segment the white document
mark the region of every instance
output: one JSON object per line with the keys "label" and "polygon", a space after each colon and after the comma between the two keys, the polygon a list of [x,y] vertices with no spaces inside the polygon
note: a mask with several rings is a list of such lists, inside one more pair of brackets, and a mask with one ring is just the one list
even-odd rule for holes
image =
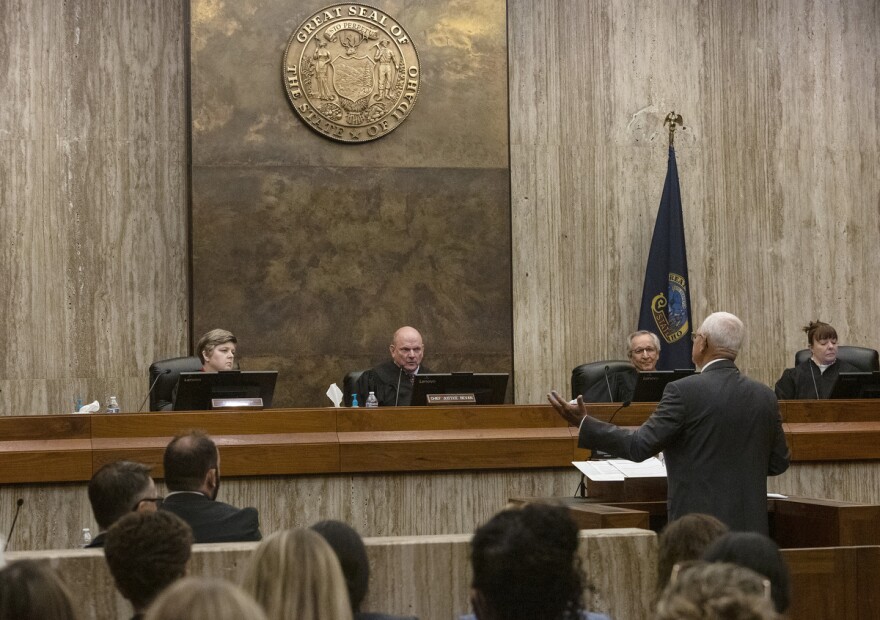
{"label": "white document", "polygon": [[667,475],[664,463],[655,456],[639,463],[621,459],[614,459],[602,461],[587,461],[573,462],[576,468],[591,480],[596,481],[622,481],[628,478],[665,478]]}

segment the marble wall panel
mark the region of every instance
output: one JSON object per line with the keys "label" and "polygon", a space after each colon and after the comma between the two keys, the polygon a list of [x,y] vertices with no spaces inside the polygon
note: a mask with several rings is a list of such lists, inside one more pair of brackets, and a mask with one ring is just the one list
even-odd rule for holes
{"label": "marble wall panel", "polygon": [[285,2],[222,5],[192,1],[193,184],[193,288],[194,338],[217,325],[233,330],[239,338],[244,368],[278,369],[280,374],[275,403],[281,407],[329,404],[323,393],[349,371],[367,368],[387,358],[387,346],[396,327],[411,323],[424,333],[427,347],[426,366],[435,370],[512,371],[511,335],[509,181],[507,150],[506,41],[504,4],[494,0],[429,2],[379,2],[376,6],[400,21],[409,32],[419,53],[423,87],[413,111],[402,126],[381,140],[359,145],[337,144],[314,133],[294,115],[282,87],[280,65],[288,37],[304,18],[327,3],[300,2],[294,11]]}
{"label": "marble wall panel", "polygon": [[508,2],[510,61],[511,209],[513,244],[514,356],[517,402],[541,402],[549,386],[567,386],[571,367],[588,360],[621,358],[626,334],[636,327],[646,259],[665,173],[667,138],[661,120],[671,109],[683,114],[687,128],[676,137],[695,321],[720,308],[740,314],[752,334],[739,361],[745,372],[772,385],[806,340],[798,328],[817,316],[836,325],[843,343],[880,347],[875,257],[880,237],[880,152],[877,123],[880,80],[880,9],[875,1],[721,2],[654,1],[594,2]]}
{"label": "marble wall panel", "polygon": [[75,396],[104,402],[110,394],[118,395],[124,409],[136,410],[146,391],[146,368],[155,359],[185,351],[188,329],[185,99],[185,6],[178,2],[162,2],[77,0],[72,2],[11,2],[0,5],[0,55],[9,60],[0,71],[0,83],[12,102],[0,114],[0,200],[2,204],[2,266],[5,289],[3,313],[7,328],[0,337],[5,355],[0,365],[0,415],[68,412]]}

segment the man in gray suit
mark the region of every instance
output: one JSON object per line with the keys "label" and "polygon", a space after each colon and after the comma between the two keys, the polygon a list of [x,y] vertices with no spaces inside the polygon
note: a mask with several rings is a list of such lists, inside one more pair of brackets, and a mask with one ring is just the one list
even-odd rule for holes
{"label": "man in gray suit", "polygon": [[766,476],[780,474],[788,468],[790,459],[774,392],[768,387],[741,375],[734,362],[746,335],[741,321],[731,313],[718,312],[708,316],[693,336],[692,360],[703,372],[668,384],[656,410],[642,426],[635,430],[623,429],[588,416],[581,397],[572,405],[553,391],[548,398],[557,412],[571,424],[579,426],[579,447],[608,452],[617,457],[640,462],[663,451],[668,473],[668,513],[670,521],[690,513],[706,513],[716,517],[732,529],[768,533]]}

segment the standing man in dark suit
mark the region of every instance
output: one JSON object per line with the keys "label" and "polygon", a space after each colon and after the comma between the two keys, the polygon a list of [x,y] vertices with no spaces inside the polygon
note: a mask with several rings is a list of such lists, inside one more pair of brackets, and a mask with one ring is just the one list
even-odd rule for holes
{"label": "standing man in dark suit", "polygon": [[192,431],[174,438],[165,449],[164,458],[165,482],[168,491],[161,508],[177,515],[191,526],[196,543],[254,541],[261,540],[258,511],[251,507],[239,509],[216,500],[220,484],[219,463],[219,452],[213,440],[204,432]]}
{"label": "standing man in dark suit", "polygon": [[790,455],[782,427],[775,395],[769,387],[743,376],[733,363],[745,339],[745,327],[736,316],[723,312],[711,314],[693,335],[692,359],[703,372],[668,384],[656,410],[642,426],[635,430],[623,429],[588,416],[581,397],[574,406],[554,392],[548,397],[557,412],[573,425],[579,425],[579,447],[607,452],[621,458],[641,462],[663,450],[668,472],[668,512],[670,521],[690,513],[706,513],[716,517],[732,529],[768,533],[766,477],[783,473],[789,467]]}
{"label": "standing man in dark suit", "polygon": [[389,349],[391,359],[363,373],[357,382],[356,389],[360,406],[364,405],[370,391],[374,392],[380,406],[410,406],[415,374],[428,374],[432,372],[421,365],[425,350],[421,334],[413,327],[405,326],[400,328],[394,333]]}

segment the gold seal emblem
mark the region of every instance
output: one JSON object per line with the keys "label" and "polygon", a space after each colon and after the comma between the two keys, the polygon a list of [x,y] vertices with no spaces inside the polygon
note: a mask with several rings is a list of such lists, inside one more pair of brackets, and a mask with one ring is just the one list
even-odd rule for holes
{"label": "gold seal emblem", "polygon": [[311,15],[291,34],[283,58],[283,78],[286,91],[295,111],[307,125],[323,135],[342,142],[362,142],[380,138],[398,127],[412,111],[419,91],[420,73],[418,56],[410,37],[397,21],[382,11],[363,4],[340,4],[327,7]]}

